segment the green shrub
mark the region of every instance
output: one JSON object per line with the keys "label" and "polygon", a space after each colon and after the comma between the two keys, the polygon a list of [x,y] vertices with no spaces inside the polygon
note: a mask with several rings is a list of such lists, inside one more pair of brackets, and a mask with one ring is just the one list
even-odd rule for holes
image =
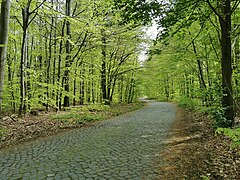
{"label": "green shrub", "polygon": [[210,108],[209,113],[212,117],[214,121],[213,127],[216,129],[219,128],[224,128],[231,127],[231,121],[226,119],[224,114],[225,110],[226,109],[222,108],[219,104],[219,106],[214,106]]}
{"label": "green shrub", "polygon": [[240,128],[235,129],[225,128],[219,128],[216,130],[216,134],[224,134],[226,136],[230,137],[232,141],[231,147],[233,148],[238,147],[240,146]]}
{"label": "green shrub", "polygon": [[183,108],[191,110],[195,109],[198,105],[197,100],[192,99],[188,97],[183,97],[177,101],[179,106]]}

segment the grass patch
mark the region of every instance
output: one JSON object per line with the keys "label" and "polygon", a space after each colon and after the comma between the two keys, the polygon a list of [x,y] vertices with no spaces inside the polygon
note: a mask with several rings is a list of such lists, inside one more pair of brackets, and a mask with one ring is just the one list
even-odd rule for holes
{"label": "grass patch", "polygon": [[73,113],[69,112],[71,113],[60,114],[56,114],[51,116],[51,119],[62,122],[62,123],[77,124],[82,124],[84,122],[90,121],[94,121],[101,120],[102,119],[101,115],[97,114],[95,115],[87,113],[81,114]]}
{"label": "grass patch", "polygon": [[124,103],[118,104],[112,104],[111,106],[107,105],[96,104],[70,108],[69,111],[65,112],[60,112],[60,114],[54,114],[50,116],[52,120],[59,121],[62,123],[69,124],[81,124],[85,122],[96,121],[102,120],[121,115],[128,112],[136,110],[144,106],[144,103],[138,102],[140,103],[122,104]]}

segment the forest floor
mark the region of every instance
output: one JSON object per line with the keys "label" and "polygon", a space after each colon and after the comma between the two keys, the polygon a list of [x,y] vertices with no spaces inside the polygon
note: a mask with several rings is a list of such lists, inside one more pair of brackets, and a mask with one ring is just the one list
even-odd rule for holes
{"label": "forest floor", "polygon": [[160,179],[197,179],[230,180],[240,180],[240,147],[232,149],[230,146],[231,140],[225,136],[221,135],[215,135],[214,129],[212,127],[211,119],[205,114],[183,110],[184,109],[178,108],[176,119],[171,129],[171,134],[166,142],[166,149],[161,155],[163,158],[163,165],[160,169]]}
{"label": "forest floor", "polygon": [[104,105],[90,105],[78,106],[70,108],[64,111],[56,112],[33,111],[27,114],[20,118],[17,114],[13,114],[5,116],[0,119],[0,149],[5,147],[10,146],[16,145],[20,143],[38,138],[56,134],[64,131],[85,126],[89,126],[93,125],[94,121],[98,121],[112,118],[138,109],[144,106],[144,103],[140,102],[139,103],[123,104],[114,104],[110,106]]}

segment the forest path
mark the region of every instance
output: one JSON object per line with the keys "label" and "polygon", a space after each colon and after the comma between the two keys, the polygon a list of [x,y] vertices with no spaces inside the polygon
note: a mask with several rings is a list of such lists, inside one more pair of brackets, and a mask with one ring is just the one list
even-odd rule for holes
{"label": "forest path", "polygon": [[158,171],[159,163],[156,163],[156,159],[160,159],[159,154],[164,147],[163,145],[172,123],[175,117],[176,109],[175,105],[162,102],[148,101],[148,105],[141,109],[134,112],[123,115],[113,119],[100,122],[91,127],[77,129],[49,137],[43,138],[6,149],[0,151],[0,180],[11,179],[78,179],[82,180],[87,179],[111,179],[115,180],[120,179],[156,179]]}

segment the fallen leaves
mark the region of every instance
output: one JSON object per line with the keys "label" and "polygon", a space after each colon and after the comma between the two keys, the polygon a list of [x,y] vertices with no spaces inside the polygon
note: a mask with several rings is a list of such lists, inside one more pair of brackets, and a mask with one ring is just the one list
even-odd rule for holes
{"label": "fallen leaves", "polygon": [[240,148],[231,149],[230,144],[230,139],[225,136],[216,136],[212,127],[210,118],[204,114],[186,111],[180,108],[177,113],[177,117],[171,129],[172,135],[165,141],[166,145],[166,150],[161,153],[162,162],[164,165],[160,167],[159,179],[189,179],[193,180],[206,179],[211,179],[236,180],[240,179]]}
{"label": "fallen leaves", "polygon": [[[10,115],[4,117],[0,119],[0,148],[7,147],[5,146],[14,145],[26,141],[40,137],[47,136],[64,131],[68,129],[76,128],[84,126],[91,126],[91,122],[87,123],[86,120],[77,123],[70,118],[66,122],[63,120],[53,120],[52,116],[69,114],[69,111],[62,111],[58,113],[39,111],[40,112],[27,114],[20,118],[15,114]],[[80,114],[81,115],[88,115],[87,118],[93,120],[98,120],[98,116],[102,113],[105,113],[104,119],[106,119],[128,112],[141,108],[144,105],[141,103],[134,103],[130,104],[115,104],[110,107],[98,105],[92,105],[80,106],[86,110],[80,111],[78,106],[68,110],[71,110],[73,114],[75,111],[75,116]],[[91,116],[85,113],[88,112],[91,107]]]}

